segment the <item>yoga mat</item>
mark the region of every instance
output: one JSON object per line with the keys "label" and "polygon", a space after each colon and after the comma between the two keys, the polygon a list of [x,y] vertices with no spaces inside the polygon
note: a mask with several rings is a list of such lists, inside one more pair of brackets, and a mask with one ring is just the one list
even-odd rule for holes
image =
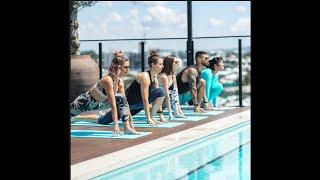
{"label": "yoga mat", "polygon": [[[170,128],[178,126],[184,124],[183,122],[169,122],[161,124],[160,124],[156,126],[151,127],[148,123],[147,124],[145,118],[141,117],[139,121],[139,118],[133,120],[135,129],[136,128]],[[105,124],[100,124],[92,122],[83,121],[80,121],[76,122],[70,124],[73,126],[97,126],[113,127],[113,123],[108,124],[104,125]],[[119,121],[119,126],[122,127],[123,127],[123,125],[122,121]]]}
{"label": "yoga mat", "polygon": [[[183,112],[185,116],[206,116],[217,115],[222,113],[225,111],[207,111],[203,113],[197,113],[193,112],[193,108],[192,110],[182,110],[182,112]],[[136,116],[145,116],[144,110],[143,112],[139,112]],[[169,114],[167,110],[163,110],[163,115],[166,116]],[[155,116],[158,117],[157,113]],[[133,117],[135,117],[134,115]]]}
{"label": "yoga mat", "polygon": [[190,116],[208,116],[217,115],[222,113],[225,111],[208,111],[201,113],[196,113],[192,110],[183,110],[181,111],[185,114],[183,115]]}
{"label": "yoga mat", "polygon": [[145,136],[151,134],[153,133],[151,132],[139,132],[142,134],[138,135],[129,135],[113,136],[113,132],[111,131],[107,131],[89,130],[71,130],[71,137],[74,138],[102,138],[119,139],[133,139]]}
{"label": "yoga mat", "polygon": [[[239,107],[225,106],[217,106],[219,107],[214,107],[214,110],[218,111],[222,111],[235,109]],[[181,107],[182,111],[187,110],[193,110],[194,108],[194,106],[185,105],[181,105]]]}
{"label": "yoga mat", "polygon": [[[185,118],[176,118],[172,121],[197,121],[202,120],[208,118],[208,116],[188,116]],[[147,118],[143,115],[135,115],[137,116],[133,116],[134,122],[135,120],[138,121],[142,121],[142,120],[146,121],[145,119]],[[156,117],[153,119],[158,120],[159,120],[159,117]],[[167,117],[164,118],[167,119]]]}

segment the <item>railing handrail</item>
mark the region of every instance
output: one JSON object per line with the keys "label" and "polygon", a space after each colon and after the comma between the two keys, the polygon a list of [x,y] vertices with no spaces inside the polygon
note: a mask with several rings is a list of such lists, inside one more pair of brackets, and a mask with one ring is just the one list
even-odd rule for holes
{"label": "railing handrail", "polygon": [[[150,40],[167,40],[184,39],[189,39],[187,38],[139,38],[135,39],[99,39],[79,40],[83,42],[88,41],[136,41],[141,40],[139,41]],[[249,35],[239,35],[237,36],[207,36],[197,37],[193,37],[193,39],[197,39],[214,38],[233,38],[248,37],[252,37]]]}

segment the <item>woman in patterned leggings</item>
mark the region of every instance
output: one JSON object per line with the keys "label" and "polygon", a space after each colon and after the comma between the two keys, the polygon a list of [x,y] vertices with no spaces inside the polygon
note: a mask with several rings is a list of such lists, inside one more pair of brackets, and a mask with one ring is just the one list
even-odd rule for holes
{"label": "woman in patterned leggings", "polygon": [[[181,109],[179,101],[179,97],[177,85],[176,80],[176,75],[175,75],[178,69],[180,63],[179,59],[173,56],[166,56],[164,59],[163,63],[164,67],[161,72],[159,76],[160,87],[161,86],[162,86],[165,92],[165,103],[163,103],[163,108],[167,107],[169,112],[169,120],[173,120],[175,118],[173,117],[180,118],[185,117]],[[173,108],[173,112],[172,114],[172,110]]]}
{"label": "woman in patterned leggings", "polygon": [[[71,104],[71,111],[72,121],[79,121],[82,119],[84,119],[100,123],[101,124],[106,124],[114,122],[114,127],[113,134],[116,136],[121,134],[118,123],[118,119],[122,119],[124,126],[124,134],[140,134],[133,128],[132,118],[130,112],[129,106],[125,95],[124,84],[122,77],[126,76],[128,74],[129,66],[129,60],[124,55],[123,50],[118,50],[114,53],[114,57],[110,66],[108,75],[105,76],[101,79],[92,87],[86,92],[78,96]],[[99,116],[93,115],[78,115],[83,112],[90,111],[92,110],[103,110],[106,112],[105,114],[100,112]]]}

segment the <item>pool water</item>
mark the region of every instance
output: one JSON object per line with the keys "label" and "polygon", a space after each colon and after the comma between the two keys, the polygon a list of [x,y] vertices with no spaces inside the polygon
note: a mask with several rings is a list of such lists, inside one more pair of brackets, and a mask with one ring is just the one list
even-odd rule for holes
{"label": "pool water", "polygon": [[250,179],[250,120],[212,134],[203,138],[191,142],[151,157],[116,170],[107,173],[94,178],[95,179],[137,180],[161,180],[182,179],[186,179],[190,180],[199,179],[203,180],[208,179],[229,180],[246,180]]}
{"label": "pool water", "polygon": [[177,179],[182,180],[182,179],[195,180],[246,180],[250,180],[250,143],[243,145],[235,150],[210,162],[203,166],[199,167],[200,168],[191,172],[185,176]]}

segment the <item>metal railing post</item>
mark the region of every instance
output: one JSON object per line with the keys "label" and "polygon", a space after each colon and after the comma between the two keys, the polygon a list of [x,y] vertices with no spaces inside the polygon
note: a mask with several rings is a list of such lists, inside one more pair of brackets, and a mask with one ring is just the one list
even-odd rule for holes
{"label": "metal railing post", "polygon": [[187,66],[195,64],[194,63],[193,58],[194,50],[192,36],[192,4],[191,0],[188,0],[187,3],[187,16],[188,32],[187,49]]}
{"label": "metal railing post", "polygon": [[243,107],[242,102],[242,44],[241,39],[238,39],[238,51],[239,67],[239,106],[242,107]]}
{"label": "metal railing post", "polygon": [[144,72],[145,68],[145,59],[144,55],[145,51],[144,48],[144,43],[146,43],[142,41],[141,43],[140,41],[140,50],[141,64],[141,72]]}
{"label": "metal railing post", "polygon": [[102,77],[102,43],[99,43],[99,79],[103,78]]}

